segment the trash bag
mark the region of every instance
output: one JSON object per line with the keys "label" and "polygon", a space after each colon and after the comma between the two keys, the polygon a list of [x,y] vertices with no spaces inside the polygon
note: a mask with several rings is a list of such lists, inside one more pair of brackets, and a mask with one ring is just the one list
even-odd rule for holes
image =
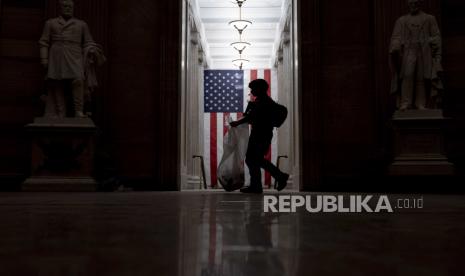
{"label": "trash bag", "polygon": [[242,188],[245,182],[244,171],[244,163],[249,136],[249,128],[247,123],[234,128],[229,127],[228,131],[224,137],[223,142],[223,155],[217,170],[217,177],[220,184],[226,191],[233,191]]}

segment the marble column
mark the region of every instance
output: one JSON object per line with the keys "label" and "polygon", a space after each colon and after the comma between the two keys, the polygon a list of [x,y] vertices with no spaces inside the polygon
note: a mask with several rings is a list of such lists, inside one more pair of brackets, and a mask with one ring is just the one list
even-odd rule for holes
{"label": "marble column", "polygon": [[184,177],[183,189],[197,189],[201,187],[202,183],[202,173],[199,159],[192,157],[196,155],[202,155],[203,151],[203,100],[202,98],[204,53],[202,49],[200,35],[192,15],[189,15],[189,27],[187,41],[186,74],[186,79],[185,92],[183,104],[184,113],[182,118],[184,121],[184,144],[181,149],[185,152],[182,154],[184,171]]}
{"label": "marble column", "polygon": [[291,34],[289,25],[282,31],[280,47],[278,53],[277,65],[279,90],[278,95],[278,101],[287,107],[289,113],[288,118],[284,124],[278,129],[278,156],[288,156],[288,159],[281,159],[280,164],[280,168],[284,171],[288,172],[291,176],[290,180],[288,185],[290,189],[298,189],[295,179],[296,168],[298,167],[298,143],[296,143],[298,134],[298,130],[296,127],[298,118],[294,116],[294,115],[297,110],[298,96],[294,84],[294,58],[291,40]]}
{"label": "marble column", "polygon": [[198,93],[199,95],[198,82],[198,61],[199,35],[197,31],[192,31],[190,43],[188,69],[188,80],[186,94],[187,92],[187,118],[186,116],[187,124],[187,137],[186,146],[187,153],[186,157],[187,165],[187,173],[189,177],[189,185],[198,182],[199,175],[195,173],[199,171],[192,157],[199,154],[199,135],[200,130],[198,114],[199,114],[199,100]]}

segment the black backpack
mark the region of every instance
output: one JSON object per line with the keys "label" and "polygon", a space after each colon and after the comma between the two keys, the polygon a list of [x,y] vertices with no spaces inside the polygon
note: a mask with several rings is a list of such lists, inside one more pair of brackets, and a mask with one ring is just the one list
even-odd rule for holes
{"label": "black backpack", "polygon": [[286,107],[282,105],[275,102],[274,102],[272,110],[272,122],[273,126],[279,128],[285,121],[287,117],[288,113],[288,111]]}

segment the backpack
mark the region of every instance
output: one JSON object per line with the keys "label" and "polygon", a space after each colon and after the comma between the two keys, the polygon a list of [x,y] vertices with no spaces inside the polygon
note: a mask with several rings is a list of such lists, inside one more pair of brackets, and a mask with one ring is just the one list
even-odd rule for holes
{"label": "backpack", "polygon": [[288,113],[288,111],[286,107],[282,105],[275,102],[273,105],[272,112],[272,125],[275,127],[279,128],[285,121],[287,117]]}

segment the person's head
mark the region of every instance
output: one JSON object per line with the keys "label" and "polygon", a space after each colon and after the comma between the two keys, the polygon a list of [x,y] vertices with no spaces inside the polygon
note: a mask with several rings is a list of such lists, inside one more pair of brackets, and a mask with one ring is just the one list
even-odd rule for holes
{"label": "person's head", "polygon": [[249,87],[253,96],[260,98],[267,96],[268,88],[269,90],[269,85],[266,80],[262,79],[256,79],[249,83]]}
{"label": "person's head", "polygon": [[71,0],[60,0],[60,4],[61,14],[64,18],[69,18],[73,17],[74,13],[74,2]]}
{"label": "person's head", "polygon": [[421,5],[423,1],[424,0],[407,0],[408,6],[411,14],[417,14],[421,9]]}

